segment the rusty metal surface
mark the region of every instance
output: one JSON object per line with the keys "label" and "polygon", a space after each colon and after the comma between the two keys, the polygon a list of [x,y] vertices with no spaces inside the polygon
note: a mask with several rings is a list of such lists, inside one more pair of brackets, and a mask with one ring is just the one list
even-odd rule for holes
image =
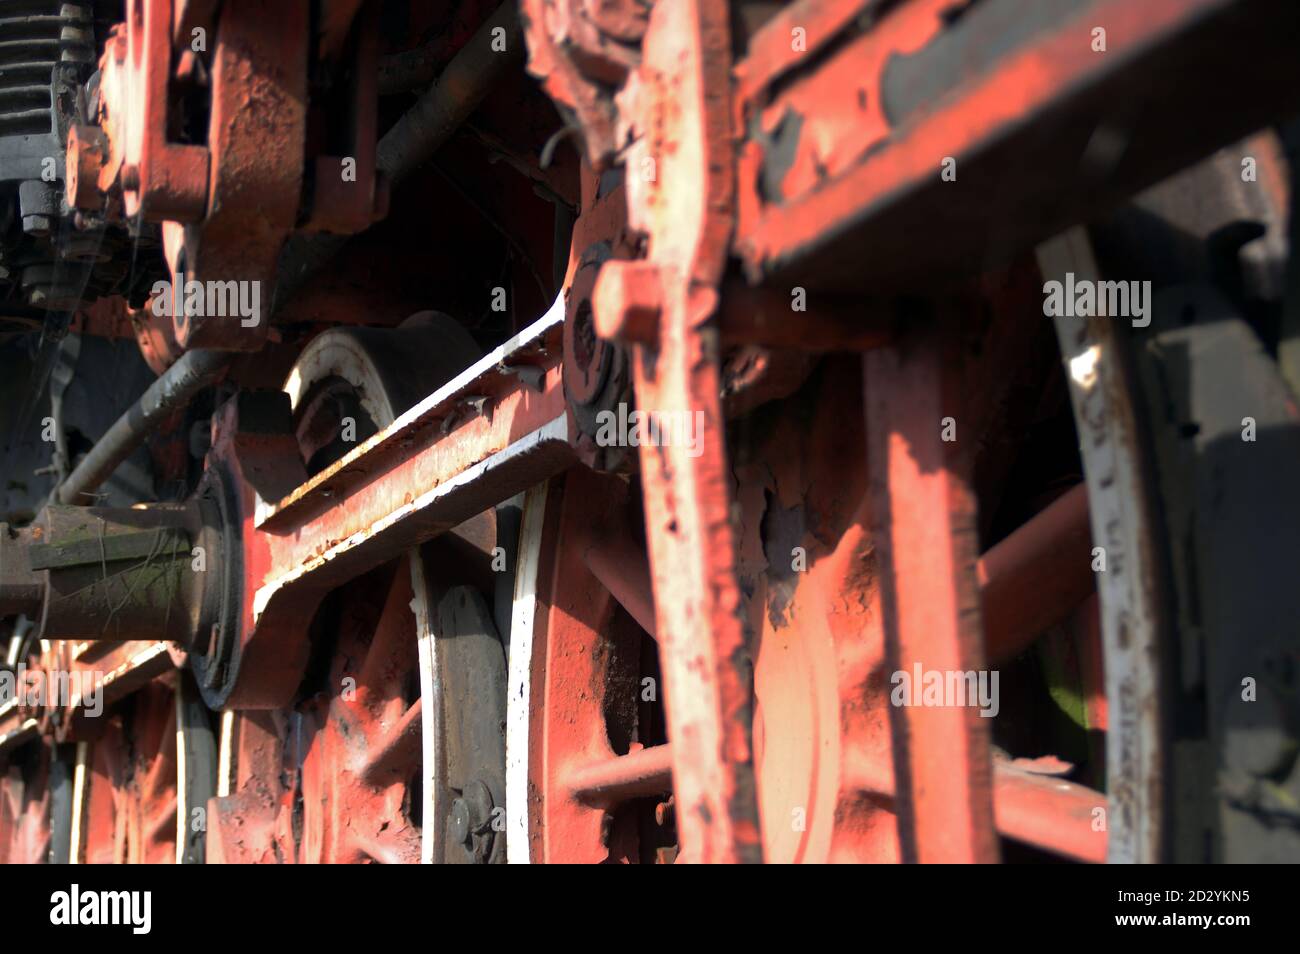
{"label": "rusty metal surface", "polygon": [[865,448],[862,407],[842,404],[844,396],[861,394],[860,359],[842,358],[830,364],[791,401],[797,412],[780,416],[771,427],[746,433],[737,444],[733,468],[739,512],[738,567],[746,617],[753,635],[755,767],[766,861],[778,863],[893,863],[899,860],[898,825],[893,807],[869,781],[873,772],[891,774],[889,687],[875,550],[871,533],[865,453],[845,458],[844,447]]}
{"label": "rusty metal surface", "polygon": [[[115,27],[104,50],[97,121],[103,128],[78,124],[67,142],[68,194],[71,205],[112,218],[143,216],[149,221],[163,223],[164,243],[173,281],[252,282],[263,285],[264,313],[245,324],[243,316],[189,315],[183,306],[171,310],[175,336],[181,347],[257,351],[267,337],[272,286],[280,248],[296,226],[302,189],[307,114],[308,4],[296,1],[282,4],[272,26],[260,18],[257,3],[226,2],[217,16],[211,4],[174,4],[169,0],[130,0],[126,22]],[[179,88],[198,85],[207,95],[207,129],[200,134],[179,132],[197,121]],[[203,31],[202,53],[190,48],[195,30]],[[371,220],[373,199],[366,197],[366,223]],[[373,109],[362,109],[358,115],[373,117]],[[369,88],[373,94],[373,52]]]}
{"label": "rusty metal surface", "polygon": [[310,36],[308,3],[296,0],[279,4],[276,17],[269,22],[256,15],[261,6],[254,0],[223,2],[214,40],[211,68],[211,100],[207,147],[209,158],[207,200],[201,222],[174,221],[164,226],[164,238],[174,285],[185,275],[201,281],[258,283],[261,313],[253,316],[190,316],[183,307],[173,313],[175,336],[182,347],[258,351],[269,330],[271,298],[281,248],[296,224],[302,187],[307,118],[307,77]]}
{"label": "rusty metal surface", "polygon": [[10,763],[0,781],[0,859],[7,864],[40,864],[47,862],[50,843],[50,829],[48,818],[50,801],[49,778],[50,751],[42,745],[33,748],[30,759],[23,764]]}
{"label": "rusty metal surface", "polygon": [[222,764],[228,768],[226,780],[219,779],[218,794],[209,801],[206,853],[209,863],[291,863],[295,861],[292,814],[293,806],[292,791],[285,788],[284,744],[276,727],[274,714],[267,712],[241,712],[228,719],[222,739]]}
{"label": "rusty metal surface", "polygon": [[[1127,862],[1168,858],[1171,831],[1166,545],[1141,443],[1144,411],[1127,378],[1127,337],[1105,322],[1045,322],[1039,281],[1064,272],[1101,277],[1083,233],[1039,241],[1300,103],[1287,27],[1300,26],[1300,8],[1280,0],[802,0],[782,6],[696,0],[535,0],[411,14],[400,30],[380,3],[290,1],[270,20],[253,0],[127,0],[127,20],[107,37],[97,100],[68,122],[66,193],[78,228],[133,217],[161,223],[171,277],[264,284],[260,321],[148,314],[136,298],[82,311],[76,332],[135,337],[160,380],[84,458],[58,492],[61,503],[83,502],[128,451],[156,434],[160,499],[128,512],[50,506],[24,530],[0,529],[0,611],[38,618],[34,638],[15,637],[5,667],[93,677],[110,717],[90,716],[85,693],[47,703],[1,701],[0,853],[30,862],[50,849],[50,742],[77,749],[73,850],[78,861],[157,861],[181,853],[171,686],[191,666],[207,707],[225,707],[221,781],[208,807],[207,858],[227,862],[986,862],[1032,856]],[[922,672],[1015,680],[1000,719],[969,702],[899,703],[891,687]],[[688,421],[687,440],[599,437],[601,420],[629,412]],[[432,356],[408,343],[427,311],[394,328],[413,303],[442,310],[459,343]],[[317,302],[269,326],[275,283],[280,301],[312,280]],[[446,258],[406,289],[388,288],[408,263]],[[1222,78],[1257,65],[1257,95],[1243,96]],[[177,575],[193,544],[210,551],[205,573]],[[526,492],[520,540],[511,539],[508,498]],[[169,529],[166,567],[139,531]],[[359,442],[338,436],[347,412],[367,418]],[[473,165],[484,157],[523,176],[512,184]],[[501,126],[517,115],[541,134],[523,142]],[[531,71],[558,110],[522,81],[523,42]],[[186,49],[194,29],[210,33],[211,51]],[[464,207],[490,223],[464,234]],[[239,365],[215,350],[253,352]]]}
{"label": "rusty metal surface", "polygon": [[[689,414],[696,423],[697,449],[675,440],[664,446],[642,446],[640,453],[648,545],[656,595],[657,634],[666,684],[668,728],[673,741],[675,812],[684,856],[700,862],[759,862],[762,857],[753,771],[750,670],[735,567],[736,549],[730,518],[717,334],[711,323],[731,225],[732,175],[729,130],[729,39],[726,5],[712,0],[668,0],[653,7],[643,43],[642,62],[629,80],[628,92],[637,106],[627,121],[634,139],[627,158],[629,170],[655,169],[653,177],[635,174],[628,177],[629,223],[648,234],[648,263],[659,271],[662,306],[657,346],[634,348],[633,366],[638,408],[657,414]],[[699,193],[672,187],[679,182],[696,182]]]}
{"label": "rusty metal surface", "polygon": [[[879,290],[883,284],[917,286],[996,263],[1071,223],[1292,108],[1299,93],[1287,73],[1284,35],[1294,31],[1298,9],[1284,0],[1163,0],[1139,4],[1118,0],[1026,5],[1010,0],[970,4],[925,0],[896,4],[859,31],[840,30],[860,2],[797,4],[765,26],[750,48],[756,53],[740,65],[737,112],[746,132],[736,245],[752,278],[815,287]],[[1218,80],[1245,65],[1255,74],[1263,94],[1244,103]],[[809,53],[790,54],[790,24],[807,27]],[[810,54],[844,36],[829,62],[807,70]],[[942,83],[915,105],[901,96],[928,83]],[[915,57],[915,76],[891,77],[890,68]],[[1134,87],[1143,90],[1141,116],[1123,106]],[[1092,29],[1106,29],[1107,52],[1092,50]],[[956,181],[942,178],[944,159],[955,160]],[[953,9],[965,12],[946,26],[939,17]],[[1185,123],[1187,109],[1206,121]]]}
{"label": "rusty metal surface", "polygon": [[[423,450],[444,443],[453,429],[477,420],[510,419],[513,415],[500,413],[503,406],[512,413],[517,405],[541,426],[560,413],[554,405],[559,357],[559,330],[564,314],[555,309],[479,360],[405,412],[389,426],[326,469],[281,498],[267,499],[257,512],[257,526],[269,533],[278,533],[322,509],[337,508],[337,502],[394,468],[413,463]],[[535,429],[523,424],[504,429],[514,440]],[[362,526],[374,526],[378,515],[372,512]]]}
{"label": "rusty metal surface", "polygon": [[306,478],[288,417],[288,396],[265,394],[260,413],[249,400],[231,402],[215,425],[214,460],[237,488],[242,563],[238,650],[230,650],[233,664],[244,673],[223,690],[232,704],[262,707],[284,705],[295,689],[306,661],[306,627],[323,594],[524,489],[539,475],[558,472],[572,461],[567,417],[554,340],[559,324],[553,312],[399,416],[393,423],[310,480]]}
{"label": "rusty metal surface", "polygon": [[547,94],[573,112],[583,141],[586,160],[599,171],[608,168],[621,144],[618,139],[617,118],[612,91],[625,81],[639,59],[635,44],[644,31],[647,5],[637,0],[598,3],[587,0],[521,0],[521,11],[527,32],[529,53],[528,70],[540,80]]}
{"label": "rusty metal surface", "polygon": [[[108,160],[100,164],[99,183],[100,192],[121,191],[124,215],[131,217],[141,213],[153,222],[171,218],[183,222],[200,220],[208,203],[209,153],[204,146],[170,141],[168,133],[172,71],[172,3],[167,0],[128,0],[125,23],[116,26],[107,44],[101,67],[103,73],[100,115],[111,149]],[[69,166],[80,168],[80,158],[71,154]]]}
{"label": "rusty metal surface", "polygon": [[[511,715],[511,741],[522,778],[508,790],[508,804],[516,819],[510,830],[512,860],[542,863],[627,861],[643,852],[612,832],[625,832],[617,810],[628,800],[673,789],[668,746],[653,746],[653,726],[643,724],[632,704],[632,693],[645,691],[637,646],[646,635],[587,564],[585,556],[594,541],[626,517],[626,490],[619,481],[576,467],[533,499],[534,509],[524,519],[533,528],[527,551],[536,562],[525,585],[532,589],[527,610],[517,621],[529,624],[528,639],[512,645]],[[526,687],[518,706],[515,686]],[[646,556],[633,554],[643,567]]]}
{"label": "rusty metal surface", "polygon": [[[378,6],[372,3],[358,14],[359,0],[333,4],[329,19],[322,26],[322,53],[329,56],[332,43],[349,56],[346,85],[337,95],[337,101],[321,106],[331,123],[343,127],[335,130],[336,154],[314,156],[312,168],[310,207],[302,230],[348,234],[360,232],[387,214],[387,181],[377,176],[377,130]],[[350,30],[352,34],[345,48],[339,35],[347,39]]]}
{"label": "rusty metal surface", "polygon": [[175,862],[178,808],[176,707],[172,688],[156,682],[145,685],[134,695],[130,708],[114,716],[79,755],[79,771],[82,775],[77,829],[74,838],[75,861],[88,864],[154,864]]}
{"label": "rusty metal surface", "polygon": [[[955,410],[957,370],[950,347],[933,328],[902,345],[868,354],[863,367],[874,529],[880,562],[887,655],[892,672],[982,672],[985,668],[976,564],[977,542],[974,498],[956,463],[953,445],[944,443],[940,423]],[[909,700],[891,711],[895,773],[901,798],[900,833],[903,860],[925,862],[989,862],[998,859],[993,823],[989,722],[975,706],[919,707]]]}
{"label": "rusty metal surface", "polygon": [[371,859],[387,863],[412,863],[420,860],[421,834],[407,797],[407,784],[419,768],[422,700],[407,701],[402,686],[415,666],[417,648],[410,571],[404,562],[375,580],[375,589],[365,593],[358,588],[351,603],[339,607],[340,643],[331,664],[330,687],[356,686],[355,691],[323,692],[300,708],[291,744],[299,748],[299,782],[304,809],[297,859],[302,863],[348,863]]}

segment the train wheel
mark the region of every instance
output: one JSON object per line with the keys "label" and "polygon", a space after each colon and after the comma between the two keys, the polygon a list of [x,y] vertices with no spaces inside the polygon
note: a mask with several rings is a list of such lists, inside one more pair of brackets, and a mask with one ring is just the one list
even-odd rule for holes
{"label": "train wheel", "polygon": [[527,494],[520,538],[510,661],[507,790],[510,859],[515,862],[650,862],[675,860],[677,854],[669,750],[665,733],[648,569],[644,548],[636,543],[638,515],[626,483],[576,467],[564,476]]}
{"label": "train wheel", "polygon": [[133,694],[110,716],[97,739],[78,744],[74,796],[73,844],[80,862],[96,864],[131,863],[203,863],[206,803],[215,792],[217,752],[209,716],[187,674],[176,673],[179,689],[157,680]]}
{"label": "train wheel", "polygon": [[[896,861],[905,856],[894,762],[893,658],[886,637],[878,493],[891,482],[870,479],[861,364],[853,359],[828,359],[795,399],[736,422],[733,447],[740,578],[754,664],[754,752],[763,839],[768,861]],[[1100,681],[1100,637],[1089,550],[1087,501],[1074,448],[1068,397],[1055,367],[1052,330],[1036,309],[986,335],[979,347],[998,356],[969,381],[962,426],[981,458],[956,465],[976,484],[992,519],[982,535],[993,545],[959,567],[983,590],[987,633],[967,669],[1007,668],[1002,718],[981,719],[985,750],[949,764],[949,772],[986,780],[1009,855],[1027,851],[1095,862],[1106,858],[1106,797],[1087,783],[1100,784],[1106,695]],[[508,792],[512,861],[648,861],[691,858],[690,844],[677,845],[668,740],[661,707],[672,686],[660,686],[647,560],[634,526],[640,523],[635,486],[576,467],[563,478],[529,493],[522,529],[510,658]],[[1066,438],[1026,454],[1041,465],[1030,474],[1010,474],[1004,441],[1035,429]],[[1079,700],[1076,723],[1035,736],[1026,730],[1064,696]],[[1026,408],[1052,407],[1051,420],[1007,421],[1005,407],[1010,387]],[[1059,736],[1069,742],[1070,761],[1037,757]],[[916,559],[915,541],[895,537],[893,558]],[[1024,340],[1049,356],[1026,360]],[[923,803],[906,823],[937,808]],[[1034,368],[1030,381],[1008,368]],[[910,580],[933,573],[914,566]]]}
{"label": "train wheel", "polygon": [[365,577],[361,584],[348,587],[329,604],[330,615],[337,621],[335,649],[326,686],[339,688],[333,694],[321,693],[294,713],[294,735],[306,739],[300,770],[302,809],[299,860],[305,863],[349,863],[372,860],[384,863],[415,863],[421,859],[421,737],[422,709],[417,660],[417,637],[408,560],[401,560]]}
{"label": "train wheel", "polygon": [[[317,645],[329,648],[308,688],[310,695],[290,716],[290,757],[298,772],[297,858],[302,862],[490,862],[504,859],[504,715],[505,657],[486,593],[493,592],[492,557],[497,541],[494,514],[489,512],[330,595],[317,620]],[[473,361],[475,348],[458,324],[428,312],[391,331],[358,329],[323,333],[306,348],[288,381],[303,458],[313,473],[330,464]]]}
{"label": "train wheel", "polygon": [[[868,444],[869,420],[896,428],[920,421],[909,450],[932,435],[940,443],[944,417],[909,384],[850,359],[827,359],[788,409],[760,416],[743,427],[736,450],[739,569],[754,657],[754,742],[756,779],[766,859],[779,862],[895,862],[908,857],[910,843],[948,808],[933,796],[981,782],[994,809],[986,830],[996,858],[996,831],[1008,856],[1028,851],[1093,861],[1105,859],[1104,795],[1083,783],[1097,779],[1104,722],[1097,639],[1085,500],[1072,454],[1043,446],[1028,455],[1040,463],[1033,473],[1010,474],[1001,463],[1000,398],[978,407],[1002,373],[985,370],[952,422],[970,446],[997,450],[952,463],[948,475],[979,487],[985,527],[969,526],[972,548],[955,561],[934,546],[953,531],[936,527],[920,539],[901,516],[886,522],[881,517],[913,502],[918,521],[946,513],[947,501],[924,500],[925,476],[874,471]],[[943,669],[974,673],[992,691],[985,719],[966,701],[963,709],[929,708],[897,693],[914,674],[912,651],[929,671],[940,668],[941,647],[890,647],[890,625],[902,636],[941,604],[947,574],[967,576],[984,614],[974,613],[976,650],[960,662],[951,656]],[[921,798],[904,807],[896,741],[901,720],[959,711],[965,724],[906,726],[916,776],[932,769],[951,781],[942,786],[929,779]],[[1003,387],[1028,388],[1011,406],[1057,407],[1051,419],[1018,423],[1014,433],[1063,431],[1068,452],[1071,431],[1060,381],[1006,381]],[[1066,694],[1080,700],[1079,726],[1057,725],[1052,693]],[[865,385],[869,400],[897,400],[887,413],[862,414],[850,403]],[[1031,759],[1068,740],[1072,761]],[[1048,651],[1069,661],[1056,676],[1036,654]],[[901,597],[886,590],[905,584],[934,591]],[[976,533],[994,544],[980,557],[973,544]],[[984,339],[984,359],[995,362],[997,342]],[[1040,345],[1051,348],[1050,326],[1040,324]],[[982,732],[982,755],[968,740]]]}

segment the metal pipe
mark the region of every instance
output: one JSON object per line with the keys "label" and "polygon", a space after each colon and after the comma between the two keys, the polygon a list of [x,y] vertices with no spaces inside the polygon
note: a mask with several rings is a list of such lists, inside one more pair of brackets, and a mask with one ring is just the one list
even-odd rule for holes
{"label": "metal pipe", "polygon": [[1006,661],[1024,650],[1047,629],[1062,620],[1095,589],[1091,550],[1092,545],[1086,485],[1079,483],[981,556],[977,569],[982,591],[986,655],[991,663]]}
{"label": "metal pipe", "polygon": [[999,832],[1009,838],[1084,862],[1105,863],[1107,856],[1108,836],[1105,828],[1097,825],[1098,818],[1105,818],[1108,802],[1107,795],[1061,778],[1035,774],[999,760],[995,762],[994,799],[995,822]]}
{"label": "metal pipe", "polygon": [[[1000,834],[1020,842],[1086,862],[1101,863],[1106,860],[1108,840],[1106,830],[1095,827],[1096,818],[1105,816],[1109,801],[1105,794],[1059,777],[1036,774],[1001,759],[993,759],[993,800],[995,827]],[[843,784],[851,789],[874,794],[891,803],[896,798],[893,770],[888,752],[871,752],[858,749],[848,751]]]}
{"label": "metal pipe", "polygon": [[429,159],[471,115],[501,79],[523,57],[524,41],[516,1],[506,0],[479,28],[469,40],[452,58],[438,79],[380,140],[377,150],[377,166],[395,185]]}
{"label": "metal pipe", "polygon": [[188,352],[151,384],[142,397],[115,422],[54,493],[52,500],[65,504],[92,502],[78,499],[93,492],[143,443],[150,433],[169,415],[185,406],[200,392],[217,381],[224,373],[234,356],[230,353],[200,350]]}
{"label": "metal pipe", "polygon": [[610,757],[572,769],[565,780],[574,797],[590,803],[612,805],[628,799],[670,792],[672,788],[672,764],[670,744],[663,744],[634,751],[626,755]]}
{"label": "metal pipe", "polygon": [[584,550],[584,561],[594,576],[652,639],[656,639],[656,623],[649,565],[645,551],[633,541],[630,530],[619,528],[588,541]]}

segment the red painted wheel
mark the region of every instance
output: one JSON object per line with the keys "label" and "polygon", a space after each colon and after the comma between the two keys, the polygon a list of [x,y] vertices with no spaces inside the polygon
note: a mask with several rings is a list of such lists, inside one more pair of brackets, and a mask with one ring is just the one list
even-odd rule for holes
{"label": "red painted wheel", "polygon": [[[72,844],[81,862],[94,864],[149,863],[202,863],[208,799],[215,793],[216,749],[208,715],[186,673],[178,672],[166,679],[158,679],[129,696],[107,718],[96,739],[78,744]],[[173,685],[185,682],[179,694]]]}
{"label": "red painted wheel", "polygon": [[[913,854],[921,831],[926,851],[950,849],[930,829],[961,801],[917,797],[914,780],[946,770],[992,807],[983,837],[1010,856],[1105,860],[1108,799],[1101,791],[1106,706],[1085,494],[1075,451],[1022,446],[1031,424],[1051,423],[1050,433],[1070,432],[1070,406],[1060,381],[1043,380],[1054,364],[1032,349],[1056,350],[1049,325],[1028,326],[1015,282],[997,292],[1014,320],[986,324],[976,333],[987,360],[958,386],[964,439],[979,450],[949,466],[953,481],[970,479],[987,514],[985,553],[973,549],[946,570],[911,563],[906,580],[922,586],[920,598],[886,590],[885,568],[938,552],[904,521],[894,501],[926,486],[900,474],[871,471],[862,369],[856,358],[827,359],[795,400],[738,423],[733,468],[739,573],[753,666],[753,746],[764,850],[769,861],[898,861]],[[529,494],[521,538],[511,649],[508,788],[512,861],[654,861],[676,856],[670,749],[661,707],[674,687],[660,684],[653,608],[635,485],[578,468]],[[907,599],[905,630],[948,598],[946,573],[971,581],[984,607],[976,654],[947,663],[974,672],[1001,670],[1001,714],[929,721],[941,708],[901,711],[914,733],[909,768],[897,769],[900,707],[892,703],[900,660],[940,649],[890,644],[890,615]],[[909,365],[900,379],[877,375],[896,401],[941,382],[915,375]],[[942,415],[923,403],[923,423],[896,407],[883,417],[887,429],[933,425],[938,445]],[[1023,420],[1014,409],[1036,390],[1052,420]],[[917,518],[953,520],[953,512],[927,504]],[[1012,473],[1013,449],[1041,468]],[[1037,731],[1069,709],[1074,722]],[[983,752],[961,748],[967,738],[982,739]],[[1067,759],[1041,758],[1057,742]],[[889,506],[897,515],[891,524],[878,521]],[[691,844],[681,844],[680,859],[692,858]]]}
{"label": "red painted wheel", "polygon": [[45,863],[48,859],[50,843],[49,749],[42,742],[35,742],[16,750],[10,755],[3,775],[0,779],[0,862],[8,864],[24,864]]}
{"label": "red painted wheel", "polygon": [[[740,573],[754,649],[755,767],[766,860],[782,862],[895,862],[903,859],[907,842],[900,820],[895,734],[899,713],[946,711],[898,706],[898,671],[913,672],[889,647],[882,532],[875,519],[882,505],[873,497],[867,454],[844,457],[843,448],[865,446],[864,418],[843,408],[844,396],[860,393],[861,379],[854,361],[830,362],[803,395],[808,414],[776,416],[744,437],[737,467]],[[952,744],[937,769],[955,779],[988,777],[995,813],[987,828],[1019,844],[1081,860],[1104,860],[1107,838],[1096,825],[1106,804],[1104,796],[1076,782],[1096,777],[1098,753],[1068,782],[1059,762],[1015,760],[1017,740],[1025,743],[1025,754],[1040,755],[1047,738],[1030,739],[1023,722],[1046,716],[1046,687],[1033,643],[1071,653],[1074,692],[1091,703],[1101,694],[1098,669],[1080,667],[1079,661],[1099,661],[1096,629],[1087,629],[1091,602],[1086,499],[1078,489],[1057,499],[1013,531],[977,562],[973,553],[962,570],[983,583],[984,623],[980,655],[959,668],[976,673],[1000,670],[1000,696],[1007,711],[974,724],[987,732],[983,774],[979,756]],[[939,569],[921,561],[906,572],[908,581],[938,584]],[[971,407],[962,424],[989,434]],[[925,670],[939,669],[935,650],[924,651]],[[1050,481],[1043,494],[1048,501],[1061,490]],[[919,614],[928,604],[923,600],[906,611]],[[920,804],[914,811],[922,816],[935,806]],[[1092,734],[1105,727],[1094,715]],[[944,416],[926,417],[926,427]]]}
{"label": "red painted wheel", "polygon": [[649,862],[674,860],[677,854],[669,751],[665,732],[648,570],[625,483],[577,467],[562,478],[528,493],[520,536],[520,555],[512,629],[507,788],[510,858],[517,862]]}
{"label": "red painted wheel", "polygon": [[[504,859],[504,653],[485,594],[494,590],[490,563],[497,540],[494,514],[489,512],[333,593],[316,617],[318,661],[304,688],[304,701],[288,714],[285,739],[286,761],[296,776],[294,854],[300,862],[489,862]],[[312,472],[330,465],[471,361],[475,348],[464,331],[447,317],[426,313],[391,331],[349,330],[323,333],[306,348],[288,381],[302,454]]]}
{"label": "red painted wheel", "polygon": [[299,780],[302,810],[298,861],[305,863],[352,863],[371,860],[386,863],[417,863],[421,857],[421,697],[418,677],[416,620],[411,611],[412,593],[408,560],[389,565],[339,593],[326,609],[333,620],[336,643],[326,684],[338,691],[318,693],[297,709],[292,719],[293,737],[304,739]]}

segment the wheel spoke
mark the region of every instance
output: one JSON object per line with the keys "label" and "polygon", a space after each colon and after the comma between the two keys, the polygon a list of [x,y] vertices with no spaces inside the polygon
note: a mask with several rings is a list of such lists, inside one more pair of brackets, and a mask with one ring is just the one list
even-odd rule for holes
{"label": "wheel spoke", "polygon": [[177,814],[177,807],[174,801],[164,806],[157,806],[156,803],[146,802],[146,807],[159,807],[160,810],[153,812],[146,823],[144,829],[144,840],[147,848],[157,847],[165,844],[170,846],[175,834]]}
{"label": "wheel spoke", "polygon": [[366,748],[366,757],[357,775],[369,785],[382,786],[407,780],[421,762],[423,701],[419,699],[411,705],[400,718],[384,734],[371,738]]}
{"label": "wheel spoke", "polygon": [[387,828],[373,836],[365,836],[354,830],[350,832],[351,843],[364,855],[382,864],[416,864],[420,861],[421,841],[421,832],[412,826],[406,826],[399,829]]}
{"label": "wheel spoke", "polygon": [[981,586],[986,653],[990,662],[1004,661],[1024,650],[1041,634],[1065,618],[1095,589],[1090,557],[1091,540],[1086,485],[1078,484],[984,554],[977,567]]}
{"label": "wheel spoke", "polygon": [[[999,759],[994,766],[993,793],[994,823],[997,831],[1008,838],[1080,861],[1100,863],[1106,861],[1107,837],[1105,826],[1108,802],[1105,794],[1061,778],[1030,772]],[[887,754],[874,757],[861,754],[849,762],[847,782],[858,790],[894,803],[896,796]]]}
{"label": "wheel spoke", "polygon": [[592,574],[652,639],[657,637],[654,605],[648,560],[644,551],[634,543],[629,530],[601,535],[584,543],[584,560]]}
{"label": "wheel spoke", "polygon": [[566,781],[575,797],[590,804],[613,805],[628,799],[671,792],[672,788],[671,744],[639,749],[626,755],[613,756],[583,765],[569,772]]}
{"label": "wheel spoke", "polygon": [[358,681],[359,685],[380,694],[380,698],[389,698],[392,692],[400,689],[404,680],[415,664],[417,650],[415,627],[410,605],[412,596],[409,571],[404,558],[396,570],[380,615],[373,627],[373,637],[367,650]]}
{"label": "wheel spoke", "polygon": [[994,810],[998,831],[1007,837],[1081,861],[1100,863],[1105,862],[1108,842],[1105,827],[1108,801],[1104,794],[1059,778],[1027,772],[1000,761],[995,767]]}

